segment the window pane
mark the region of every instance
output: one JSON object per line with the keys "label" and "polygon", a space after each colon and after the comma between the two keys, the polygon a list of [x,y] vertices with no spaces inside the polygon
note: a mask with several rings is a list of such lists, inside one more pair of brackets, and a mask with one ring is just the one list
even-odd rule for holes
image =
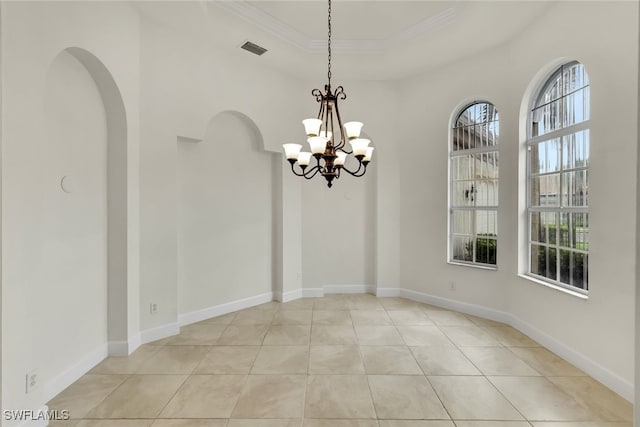
{"label": "window pane", "polygon": [[550,103],[552,101],[557,99],[561,97],[563,93],[562,81],[562,77],[561,73],[556,73],[553,77],[549,79],[538,98],[536,105],[537,106]]}
{"label": "window pane", "polygon": [[560,221],[558,233],[559,237],[558,245],[564,247],[570,247],[569,217],[570,219],[569,213],[560,213],[559,216]]}
{"label": "window pane", "polygon": [[555,248],[546,247],[546,246],[531,245],[531,273],[554,280],[556,280],[557,262],[556,256],[557,252]]}
{"label": "window pane", "polygon": [[531,212],[531,241],[536,242],[554,244],[557,242],[557,222],[558,214],[554,212]]}
{"label": "window pane", "polygon": [[563,168],[568,169],[583,168],[588,166],[589,154],[589,131],[585,129],[585,131],[574,133],[564,137],[562,146],[563,154]]}
{"label": "window pane", "polygon": [[499,125],[497,121],[493,122],[488,123],[488,145],[493,146],[497,145],[498,138],[499,134]]}
{"label": "window pane", "polygon": [[531,146],[530,155],[530,159],[531,173],[535,174],[552,172],[560,170],[561,147],[559,138],[541,142]]}
{"label": "window pane", "polygon": [[489,152],[487,153],[483,153],[478,156],[479,160],[480,172],[479,177],[483,179],[496,179],[498,176],[498,152]]}
{"label": "window pane", "polygon": [[452,164],[452,177],[454,181],[465,180],[470,180],[472,177],[472,167],[471,156],[466,156],[463,155],[459,156],[455,156],[451,158]]}
{"label": "window pane", "polygon": [[560,276],[559,280],[563,283],[571,285],[582,289],[586,289],[586,264],[587,256],[584,254],[563,249],[559,251],[561,255],[560,262]]}
{"label": "window pane", "polygon": [[542,135],[561,128],[562,124],[561,110],[562,108],[562,100],[556,100],[549,104],[543,105],[533,110],[533,122],[537,123],[536,127],[536,131],[533,136]]}
{"label": "window pane", "polygon": [[471,128],[472,134],[471,141],[469,147],[469,149],[481,148],[482,142],[481,143],[482,131],[482,125],[475,125]]}
{"label": "window pane", "polygon": [[588,241],[589,230],[588,221],[588,213],[571,213],[571,223],[572,243],[571,247],[577,249],[587,251],[589,246]]}
{"label": "window pane", "polygon": [[550,175],[545,175],[531,178],[530,181],[531,188],[530,189],[531,194],[530,195],[531,199],[530,202],[531,206],[551,206],[549,207],[559,206],[560,174],[552,174]]}
{"label": "window pane", "polygon": [[472,237],[462,236],[454,236],[453,241],[453,251],[452,256],[453,260],[472,262],[473,260],[473,241]]}
{"label": "window pane", "polygon": [[498,206],[498,180],[487,180],[485,181],[477,181],[474,190],[475,190],[474,197],[476,206]]}
{"label": "window pane", "polygon": [[494,238],[482,237],[478,236],[476,240],[476,262],[485,264],[496,265],[497,251],[497,240]]}
{"label": "window pane", "polygon": [[483,122],[482,112],[483,110],[483,105],[487,104],[483,104],[477,103],[470,107],[472,110],[472,119],[474,123],[479,123]]}
{"label": "window pane", "polygon": [[572,261],[571,252],[567,250],[561,249],[560,252],[560,281],[567,284],[570,284],[571,262]]}
{"label": "window pane", "polygon": [[588,96],[589,88],[579,89],[578,91],[568,95],[564,98],[564,102],[563,126],[565,127],[582,122],[589,119],[589,112],[587,108],[588,103],[586,99]]}
{"label": "window pane", "polygon": [[452,229],[454,234],[459,234],[472,235],[472,222],[473,212],[471,211],[454,210],[452,217]]}
{"label": "window pane", "polygon": [[563,82],[564,86],[563,88],[564,94],[567,94],[589,85],[587,74],[585,73],[584,66],[581,64],[577,63],[572,65],[563,67]]}
{"label": "window pane", "polygon": [[588,288],[588,284],[587,280],[588,270],[587,265],[588,255],[586,254],[576,252],[572,252],[571,277],[571,284],[576,287],[587,290]]}
{"label": "window pane", "polygon": [[562,206],[569,206],[584,207],[588,206],[588,185],[587,181],[588,177],[588,173],[585,169],[579,171],[563,173],[562,192]]}
{"label": "window pane", "polygon": [[469,140],[468,129],[466,126],[454,128],[453,134],[454,138],[452,145],[454,151],[465,150],[463,149],[468,149],[469,145]]}
{"label": "window pane", "polygon": [[476,234],[479,236],[489,236],[493,237],[497,236],[497,210],[477,210],[476,213]]}
{"label": "window pane", "polygon": [[488,106],[487,107],[487,122],[491,122],[498,121],[499,117],[498,116],[498,112],[494,105],[488,103],[484,105]]}
{"label": "window pane", "polygon": [[475,203],[475,186],[473,181],[463,181],[459,182],[454,182],[452,188],[453,193],[452,196],[452,203],[453,207],[469,206],[473,206]]}

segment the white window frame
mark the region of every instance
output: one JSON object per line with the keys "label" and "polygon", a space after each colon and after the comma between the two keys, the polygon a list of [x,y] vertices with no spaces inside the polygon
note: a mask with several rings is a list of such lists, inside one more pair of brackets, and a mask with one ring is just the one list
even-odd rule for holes
{"label": "white window frame", "polygon": [[[480,205],[458,206],[454,206],[454,192],[453,161],[454,157],[471,156],[488,153],[495,153],[496,159],[499,159],[499,119],[490,123],[495,123],[498,127],[498,136],[497,140],[493,146],[489,146],[470,149],[454,150],[453,144],[454,140],[453,132],[457,129],[456,125],[461,115],[471,107],[478,104],[489,104],[497,111],[495,105],[488,101],[478,100],[467,104],[458,110],[450,127],[451,135],[449,139],[448,180],[449,191],[448,206],[448,263],[456,265],[460,265],[492,270],[497,270],[498,266],[498,258],[496,253],[496,264],[483,263],[476,260],[476,245],[478,237],[496,241],[496,248],[498,243],[497,224],[496,225],[496,237],[478,235],[476,227],[475,214],[480,211],[493,211],[498,219],[498,204],[484,206]],[[465,211],[474,213],[471,228],[471,234],[473,237],[473,260],[469,261],[454,259],[455,238],[453,217],[455,211]],[[498,182],[498,192],[499,190],[499,161],[498,164],[498,173],[496,179]],[[496,200],[498,200],[498,194],[496,194]],[[473,193],[469,196],[473,198]]]}
{"label": "white window frame", "polygon": [[[526,275],[544,284],[549,284],[582,296],[588,296],[589,280],[588,273],[584,289],[580,288],[569,283],[532,273],[532,245],[544,246],[556,249],[556,277],[559,278],[561,274],[560,269],[561,259],[560,250],[585,254],[588,267],[589,259],[589,251],[571,248],[560,245],[560,240],[557,235],[555,243],[533,242],[532,237],[532,213],[545,212],[555,213],[559,215],[564,214],[580,213],[589,216],[589,207],[563,206],[561,193],[563,186],[563,178],[565,173],[575,171],[589,171],[590,155],[587,159],[587,166],[578,168],[564,168],[562,164],[565,153],[563,150],[562,141],[564,137],[590,130],[590,116],[584,121],[533,137],[533,111],[540,105],[536,105],[543,94],[559,73],[562,75],[564,69],[581,63],[574,61],[570,61],[554,69],[543,82],[533,98],[528,110],[527,121],[526,160],[526,210],[527,268]],[[559,169],[553,172],[534,174],[536,176],[559,173],[559,207],[531,206],[532,175],[531,166],[531,150],[533,146],[555,139],[560,139],[560,150]],[[563,93],[556,101],[566,97],[575,91],[567,94]],[[585,87],[590,91],[590,81]],[[562,109],[565,103],[560,102]],[[592,142],[589,134],[589,144]],[[559,117],[563,117],[562,110]],[[585,68],[585,75],[588,75]]]}

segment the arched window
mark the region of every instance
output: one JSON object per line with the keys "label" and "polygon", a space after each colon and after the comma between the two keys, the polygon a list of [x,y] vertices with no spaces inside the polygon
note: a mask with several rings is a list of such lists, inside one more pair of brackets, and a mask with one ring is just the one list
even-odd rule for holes
{"label": "arched window", "polygon": [[458,115],[453,125],[450,151],[449,254],[449,262],[492,267],[496,266],[497,259],[498,173],[498,142],[499,130],[498,113],[493,104],[486,102],[474,102],[463,109]]}
{"label": "arched window", "polygon": [[577,62],[570,62],[556,69],[547,80],[534,98],[529,118],[529,137],[527,141],[528,185],[527,199],[528,213],[529,260],[528,274],[553,284],[586,294],[588,287],[588,244],[589,226],[588,203],[588,173],[590,145],[589,124],[590,106],[588,77],[583,65]]}

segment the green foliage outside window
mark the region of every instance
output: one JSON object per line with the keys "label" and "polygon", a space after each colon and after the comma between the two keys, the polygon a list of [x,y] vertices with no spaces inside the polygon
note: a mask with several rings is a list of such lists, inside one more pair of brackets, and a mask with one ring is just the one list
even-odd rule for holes
{"label": "green foliage outside window", "polygon": [[[475,262],[492,265],[497,265],[497,236],[494,234],[481,234],[476,237],[476,253]],[[465,250],[466,249],[468,259],[473,260],[473,241],[471,241],[466,244]]]}

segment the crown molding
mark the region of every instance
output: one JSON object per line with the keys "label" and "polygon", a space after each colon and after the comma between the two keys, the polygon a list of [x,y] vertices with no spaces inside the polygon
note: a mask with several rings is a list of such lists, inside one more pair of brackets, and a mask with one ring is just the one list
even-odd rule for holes
{"label": "crown molding", "polygon": [[[437,14],[431,16],[385,39],[332,39],[332,51],[353,54],[382,53],[402,47],[413,40],[423,37],[449,24],[454,21],[463,5],[460,1],[453,1],[452,6]],[[264,31],[274,35],[309,53],[323,53],[327,48],[327,40],[313,39],[284,22],[243,0],[227,0],[223,1],[210,1],[209,3],[234,14],[249,22]]]}

